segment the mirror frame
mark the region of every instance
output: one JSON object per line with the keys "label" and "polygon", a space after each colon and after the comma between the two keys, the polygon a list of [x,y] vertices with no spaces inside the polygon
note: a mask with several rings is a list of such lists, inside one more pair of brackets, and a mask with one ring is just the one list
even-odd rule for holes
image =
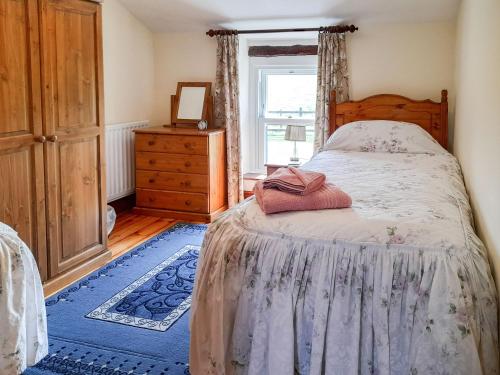
{"label": "mirror frame", "polygon": [[[173,106],[172,111],[172,115],[171,124],[193,124],[195,125],[201,120],[209,121],[209,112],[208,108],[211,94],[211,82],[177,82],[177,89]],[[202,115],[200,119],[181,119],[177,118],[179,109],[182,87],[205,87],[205,92],[203,106]]]}

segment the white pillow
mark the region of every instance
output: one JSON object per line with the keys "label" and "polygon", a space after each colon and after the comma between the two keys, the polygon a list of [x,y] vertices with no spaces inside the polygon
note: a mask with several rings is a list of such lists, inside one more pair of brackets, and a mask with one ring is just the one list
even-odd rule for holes
{"label": "white pillow", "polygon": [[419,126],[415,124],[405,122],[382,120],[372,120],[370,121],[357,121],[346,124],[337,129],[330,137],[322,150],[337,150],[371,152],[406,153],[420,153],[437,154],[447,152],[431,135]]}

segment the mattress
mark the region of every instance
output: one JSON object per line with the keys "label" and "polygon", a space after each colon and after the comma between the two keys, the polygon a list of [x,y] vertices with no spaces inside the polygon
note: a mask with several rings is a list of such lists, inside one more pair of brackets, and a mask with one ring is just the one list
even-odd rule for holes
{"label": "mattress", "polygon": [[328,180],[352,196],[353,204],[350,209],[294,212],[265,215],[252,197],[227,213],[208,228],[198,266],[192,309],[190,367],[193,374],[479,374],[499,374],[497,304],[496,293],[484,246],[474,232],[471,210],[458,163],[451,154],[360,152],[335,150],[320,152],[302,168],[325,173]]}

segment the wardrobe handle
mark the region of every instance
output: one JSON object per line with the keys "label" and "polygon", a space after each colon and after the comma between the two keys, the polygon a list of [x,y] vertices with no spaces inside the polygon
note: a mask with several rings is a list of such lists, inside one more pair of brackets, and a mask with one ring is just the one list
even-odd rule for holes
{"label": "wardrobe handle", "polygon": [[56,142],[58,140],[58,136],[56,135],[49,135],[48,137],[47,135],[47,140],[50,142]]}
{"label": "wardrobe handle", "polygon": [[42,135],[40,136],[36,136],[34,137],[34,141],[40,143],[45,143],[46,141],[46,137]]}

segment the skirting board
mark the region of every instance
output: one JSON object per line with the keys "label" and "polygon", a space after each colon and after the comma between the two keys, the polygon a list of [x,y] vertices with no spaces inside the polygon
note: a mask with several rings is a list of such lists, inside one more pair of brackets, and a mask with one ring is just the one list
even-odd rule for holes
{"label": "skirting board", "polygon": [[44,294],[46,298],[52,295],[62,289],[70,285],[81,278],[105,265],[107,263],[112,259],[112,255],[109,250],[105,250],[103,253],[97,256],[89,262],[86,262],[58,276],[43,284]]}
{"label": "skirting board", "polygon": [[135,193],[134,193],[118,199],[108,203],[108,205],[112,206],[115,210],[117,214],[118,214],[131,210],[135,205]]}

